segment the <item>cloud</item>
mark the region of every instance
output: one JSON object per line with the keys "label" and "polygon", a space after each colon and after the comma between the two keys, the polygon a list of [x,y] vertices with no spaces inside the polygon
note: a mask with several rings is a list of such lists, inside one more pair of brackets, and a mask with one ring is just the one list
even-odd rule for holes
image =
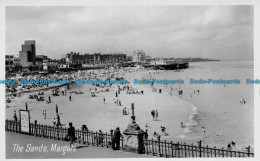
{"label": "cloud", "polygon": [[[231,57],[246,58],[253,58],[253,6],[112,6],[74,7],[70,7],[6,7],[6,50],[7,54],[18,54],[24,40],[32,37],[36,39],[37,54],[45,54],[52,58],[61,58],[61,55],[71,51],[75,51],[83,53],[92,53],[96,52],[107,53],[122,52],[131,55],[134,50],[139,49],[145,50],[147,54],[154,57],[197,57],[202,56],[206,57],[227,58]],[[235,48],[243,48],[243,51],[250,51],[245,54]],[[221,48],[225,43],[225,49]]]}

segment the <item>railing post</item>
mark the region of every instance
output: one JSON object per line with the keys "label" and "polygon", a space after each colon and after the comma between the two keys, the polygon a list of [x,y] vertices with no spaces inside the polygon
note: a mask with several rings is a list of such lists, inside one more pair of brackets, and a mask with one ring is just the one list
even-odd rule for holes
{"label": "railing post", "polygon": [[199,153],[199,157],[202,157],[202,149],[201,145],[202,141],[200,141],[202,140],[198,141]]}
{"label": "railing post", "polygon": [[18,121],[16,119],[16,134],[18,131],[18,127],[17,129],[18,125]]}
{"label": "railing post", "polygon": [[155,155],[154,150],[154,143],[153,145],[154,142],[152,138],[152,154]]}
{"label": "railing post", "polygon": [[160,136],[157,137],[158,147],[159,157],[161,157],[161,153],[160,142]]}
{"label": "railing post", "polygon": [[186,143],[184,143],[184,152],[185,154],[184,155],[186,159],[187,155]]}
{"label": "railing post", "polygon": [[166,139],[164,143],[165,145],[165,156],[167,159],[167,146]]}
{"label": "railing post", "polygon": [[173,144],[171,140],[171,149],[172,153],[171,157],[174,157],[173,150]]}
{"label": "railing post", "polygon": [[96,131],[95,135],[96,139],[93,141],[96,141],[96,144],[98,147],[100,142],[99,137],[97,131]]}
{"label": "railing post", "polygon": [[180,150],[179,146],[180,148],[180,143],[178,141],[175,148],[177,149],[177,157],[180,158]]}
{"label": "railing post", "polygon": [[124,138],[122,134],[121,139],[122,139],[121,142],[121,151],[123,148],[123,140]]}
{"label": "railing post", "polygon": [[250,157],[250,146],[249,146],[246,148],[248,157]]}
{"label": "railing post", "polygon": [[191,144],[191,147],[192,157],[194,157],[194,153],[193,144]]}
{"label": "railing post", "polygon": [[57,140],[60,140],[59,131],[59,127],[58,125],[56,129],[57,133]]}
{"label": "railing post", "polygon": [[223,146],[221,152],[222,150],[222,156],[224,159],[225,154],[224,153],[224,149]]}
{"label": "railing post", "polygon": [[108,136],[106,131],[105,136],[105,141],[106,139],[105,143],[106,141],[106,146],[108,149],[109,146],[107,136]]}
{"label": "railing post", "polygon": [[45,128],[43,124],[42,124],[41,128],[42,132],[42,136],[44,139],[45,135]]}

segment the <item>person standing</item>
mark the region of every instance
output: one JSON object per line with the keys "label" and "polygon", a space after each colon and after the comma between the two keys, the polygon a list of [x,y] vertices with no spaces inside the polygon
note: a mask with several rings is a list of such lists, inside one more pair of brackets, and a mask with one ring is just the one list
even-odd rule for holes
{"label": "person standing", "polygon": [[113,150],[118,150],[120,147],[120,141],[121,133],[119,127],[117,127],[114,131],[114,136],[113,134],[112,143],[115,145],[112,145]]}
{"label": "person standing", "polygon": [[58,114],[58,107],[56,103],[56,114]]}
{"label": "person standing", "polygon": [[103,99],[105,105],[105,96]]}
{"label": "person standing", "polygon": [[17,120],[16,110],[14,110],[14,119],[16,123],[18,119]]}
{"label": "person standing", "polygon": [[70,103],[71,101],[71,94],[69,97]]}
{"label": "person standing", "polygon": [[60,119],[60,117],[58,113],[57,114],[57,126],[61,126]]}
{"label": "person standing", "polygon": [[49,95],[49,103],[51,103],[51,97]]}
{"label": "person standing", "polygon": [[72,121],[71,123],[70,121],[69,126],[67,133],[68,138],[70,142],[70,148],[73,148],[74,147],[75,135],[75,129],[72,125]]}
{"label": "person standing", "polygon": [[116,90],[116,97],[118,97],[118,94]]}
{"label": "person standing", "polygon": [[157,122],[158,120],[158,112],[156,108],[155,113],[155,118]]}
{"label": "person standing", "polygon": [[154,122],[155,114],[154,108],[151,112],[152,118],[153,116],[153,120]]}
{"label": "person standing", "polygon": [[25,107],[26,105],[26,109],[28,112],[28,105],[26,101]]}
{"label": "person standing", "polygon": [[119,106],[121,106],[121,100],[119,98]]}
{"label": "person standing", "polygon": [[147,141],[148,137],[148,130],[146,128],[146,131],[144,133],[144,137]]}

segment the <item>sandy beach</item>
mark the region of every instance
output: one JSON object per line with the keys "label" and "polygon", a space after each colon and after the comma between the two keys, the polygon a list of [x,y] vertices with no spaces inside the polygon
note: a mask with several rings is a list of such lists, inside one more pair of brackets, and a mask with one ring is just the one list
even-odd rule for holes
{"label": "sandy beach", "polygon": [[[191,64],[189,69],[180,72],[168,71],[144,71],[136,70],[132,72],[119,73],[119,75],[130,81],[130,85],[139,90],[145,91],[143,95],[139,94],[128,94],[124,90],[116,97],[117,86],[113,85],[108,92],[102,92],[96,93],[97,97],[91,97],[90,89],[95,87],[89,84],[71,85],[66,96],[61,95],[56,97],[52,96],[50,90],[44,93],[45,101],[50,95],[52,102],[48,104],[44,101],[43,102],[32,99],[28,99],[29,94],[24,94],[20,97],[16,97],[12,102],[8,104],[9,108],[6,108],[6,119],[13,119],[15,109],[18,115],[19,109],[25,109],[25,104],[27,101],[29,110],[31,110],[31,122],[37,121],[41,124],[53,125],[53,119],[56,115],[55,111],[56,103],[58,106],[62,124],[67,127],[69,122],[73,122],[75,127],[79,128],[84,124],[91,130],[96,131],[101,130],[104,132],[108,132],[118,126],[119,126],[122,132],[130,122],[130,115],[123,115],[122,113],[124,106],[131,114],[131,103],[134,103],[135,109],[136,120],[142,129],[148,129],[149,138],[157,139],[153,135],[154,131],[161,135],[161,140],[191,143],[197,144],[198,139],[205,145],[220,147],[225,147],[230,141],[235,141],[237,146],[244,148],[249,145],[253,147],[254,143],[253,128],[254,125],[253,120],[254,109],[253,104],[253,86],[245,85],[245,82],[238,85],[203,85],[190,85],[188,80],[191,78],[200,79],[238,79],[244,81],[245,77],[252,78],[253,74],[252,68],[229,67],[223,67],[223,61],[219,65],[217,61],[213,66],[209,63]],[[149,75],[157,79],[184,79],[185,85],[154,85],[155,88],[162,89],[162,93],[153,92],[151,85],[133,84],[133,79],[143,79],[148,77]],[[152,109],[157,109],[159,114],[158,121],[153,121],[151,114]],[[171,88],[181,88],[184,92],[183,97],[179,97],[175,89],[170,96]],[[84,94],[79,94],[71,93],[72,101],[69,101],[69,91],[84,91]],[[246,98],[247,104],[241,105],[239,101],[240,95]],[[205,139],[200,131],[203,126],[206,130],[206,137]],[[120,99],[123,106],[118,106],[114,101],[114,99]],[[161,131],[161,126],[166,127],[167,137]],[[44,119],[43,110],[47,110],[47,119]],[[193,91],[199,89],[201,92],[193,94]],[[186,128],[181,128],[182,121]],[[240,70],[246,70],[250,72],[240,72]],[[105,104],[103,100],[105,97]]]}

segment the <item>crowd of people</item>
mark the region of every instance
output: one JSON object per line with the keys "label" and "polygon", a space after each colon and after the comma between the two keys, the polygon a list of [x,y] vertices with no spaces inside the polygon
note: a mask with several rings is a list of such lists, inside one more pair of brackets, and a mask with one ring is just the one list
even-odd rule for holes
{"label": "crowd of people", "polygon": [[[138,94],[143,95],[144,91],[136,88],[129,83],[127,84],[110,84],[106,83],[102,84],[98,83],[93,83],[92,88],[88,89],[92,96],[96,96],[96,94],[103,92],[107,92],[111,91],[111,88],[115,87],[115,93],[113,93],[114,99],[114,103],[118,106],[123,106],[123,115],[128,115],[129,111],[122,102],[119,96],[123,92],[127,94]],[[75,81],[80,78],[82,79],[86,79],[101,78],[99,72],[95,71],[81,71],[80,73],[72,72],[68,74],[64,73],[60,74],[52,74],[48,76],[44,76],[45,79],[50,78],[55,78],[59,79],[60,78],[71,79]],[[29,89],[27,90],[38,88],[44,89],[50,85],[37,85],[33,86],[16,84],[17,85],[11,86],[11,85],[6,87],[8,92],[19,92],[20,86],[24,89]],[[52,97],[61,96],[67,96],[67,88],[54,87],[51,91],[52,91],[52,96],[46,96],[46,103],[52,103]],[[119,149],[120,147],[120,141],[121,133],[119,127],[113,131],[112,143],[111,143],[114,150]],[[68,130],[68,137],[71,142],[72,147],[75,140],[75,129],[70,122]],[[56,105],[56,113],[53,119],[53,126],[62,126],[61,121],[60,114],[58,110],[58,105]],[[183,94],[183,89],[180,87],[175,89],[170,85],[164,84],[165,88],[170,88],[170,95],[172,96],[174,91],[176,91],[177,95],[182,96]],[[162,135],[166,136],[170,134],[166,130],[166,126],[160,126],[161,130],[161,135],[154,131],[154,134],[151,136],[158,138]],[[153,121],[159,121],[158,116],[159,118],[158,109],[152,109],[151,113]],[[102,75],[103,78],[111,79],[119,78],[112,72],[108,72]],[[38,92],[38,94],[32,94],[32,98],[38,100],[44,98],[44,92]],[[75,90],[70,92],[68,97],[70,102],[72,101],[72,93],[79,94],[84,94],[84,92],[80,90]],[[206,138],[206,131],[204,127],[202,127],[201,133],[204,138]],[[193,90],[192,95],[199,95],[200,91],[198,88],[197,90]],[[47,117],[47,111],[44,109],[42,112],[45,121]],[[246,103],[245,99],[241,96],[240,104],[244,104]],[[146,128],[144,135],[145,139],[148,139],[148,131]],[[106,98],[107,97],[103,96],[103,103],[106,104]],[[186,127],[181,121],[181,128],[186,128]],[[18,120],[17,119],[16,112],[14,112],[14,119]],[[41,76],[36,76],[35,80],[43,77]],[[11,98],[7,98],[7,102],[11,102]],[[32,76],[27,78],[32,79]],[[157,90],[160,91],[162,92],[162,89]],[[99,132],[102,133],[102,131]]]}

